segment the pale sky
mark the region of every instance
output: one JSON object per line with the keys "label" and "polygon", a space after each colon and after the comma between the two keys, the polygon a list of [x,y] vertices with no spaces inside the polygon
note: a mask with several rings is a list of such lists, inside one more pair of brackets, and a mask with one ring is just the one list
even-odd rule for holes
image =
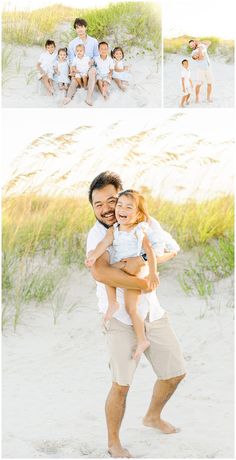
{"label": "pale sky", "polygon": [[214,36],[226,39],[235,39],[235,0],[195,0],[163,0],[163,34],[164,38],[168,38],[177,37],[182,35],[199,36]]}
{"label": "pale sky", "polygon": [[[7,178],[13,159],[23,151],[26,146],[39,136],[48,133],[52,133],[58,135],[67,133],[80,126],[87,125],[101,127],[107,127],[113,123],[117,123],[116,134],[121,136],[125,136],[133,134],[147,128],[158,127],[162,132],[162,125],[166,123],[171,116],[175,115],[179,111],[171,109],[152,109],[142,110],[142,116],[140,116],[140,110],[134,109],[130,109],[126,111],[123,109],[109,110],[105,109],[94,110],[89,112],[82,109],[64,111],[60,109],[51,109],[47,110],[43,109],[20,109],[20,119],[19,116],[19,109],[4,109],[4,116],[2,121],[3,135],[3,183]],[[191,111],[185,112],[183,117],[177,119],[174,124],[171,124],[171,133],[175,129],[176,133],[190,133],[195,132],[199,135],[215,142],[221,141],[234,138],[234,109],[224,109],[224,111],[217,109],[205,110],[191,109]],[[23,125],[19,122],[23,119]]]}

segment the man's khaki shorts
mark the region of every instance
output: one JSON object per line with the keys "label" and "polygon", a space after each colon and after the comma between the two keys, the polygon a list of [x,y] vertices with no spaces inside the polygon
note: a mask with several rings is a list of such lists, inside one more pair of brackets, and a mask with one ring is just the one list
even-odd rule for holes
{"label": "man's khaki shorts", "polygon": [[[150,343],[150,347],[144,352],[146,357],[151,364],[153,369],[159,380],[165,380],[185,374],[185,364],[181,348],[178,340],[169,321],[170,320],[166,312],[161,319],[151,322],[145,321],[146,336]],[[124,386],[131,385],[138,361],[132,359],[132,355],[136,347],[136,337],[134,331],[133,326],[127,325],[112,317],[104,332],[106,336],[109,356],[109,365],[112,376],[112,381]]]}
{"label": "man's khaki shorts", "polygon": [[206,82],[208,84],[213,84],[213,76],[211,68],[205,70],[201,69],[198,69],[197,76],[196,81],[197,79],[197,84],[199,84],[200,85],[205,83]]}

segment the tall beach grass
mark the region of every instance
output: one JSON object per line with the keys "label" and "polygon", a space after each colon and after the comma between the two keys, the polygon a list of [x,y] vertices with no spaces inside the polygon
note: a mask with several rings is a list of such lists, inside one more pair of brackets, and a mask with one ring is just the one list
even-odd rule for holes
{"label": "tall beach grass", "polygon": [[[212,36],[207,36],[209,37],[203,36],[205,37],[194,37],[198,39],[203,41],[208,39],[211,43],[208,50],[209,55],[222,57],[228,63],[234,63],[234,40],[225,40],[218,37]],[[193,38],[187,35],[183,36],[176,37],[174,38],[164,39],[164,55],[169,54],[167,53],[174,54],[178,54],[187,55],[190,53],[191,49],[188,44],[189,40]]]}
{"label": "tall beach grass", "polygon": [[[37,9],[30,11],[3,11],[2,18],[2,39],[5,44],[11,44],[31,46],[34,45],[44,45],[47,38],[54,38],[59,45],[68,45],[69,41],[76,36],[73,26],[73,22],[76,17],[84,17],[88,23],[88,33],[99,40],[110,38],[110,45],[119,44],[125,46],[142,46],[142,48],[160,48],[161,44],[161,14],[160,7],[157,3],[135,2],[121,2],[123,3],[111,4],[104,8],[82,9],[72,8],[57,4],[50,7]],[[121,40],[121,35],[124,42],[121,43],[116,41]]]}
{"label": "tall beach grass", "polygon": [[[3,312],[3,326],[11,324],[16,328],[27,305],[38,304],[49,300],[53,310],[54,324],[66,301],[60,293],[61,285],[71,269],[83,267],[85,254],[85,245],[87,233],[95,221],[92,209],[86,198],[59,198],[31,195],[3,198],[3,251],[2,278],[4,307]],[[206,297],[212,293],[212,280],[223,278],[231,274],[233,269],[233,240],[234,208],[233,197],[229,195],[203,202],[189,201],[185,203],[178,204],[164,200],[157,199],[147,194],[148,207],[151,215],[157,218],[163,227],[173,235],[183,249],[199,248],[199,257],[195,266],[189,266],[179,279],[181,285],[185,293],[196,293],[201,296]]]}

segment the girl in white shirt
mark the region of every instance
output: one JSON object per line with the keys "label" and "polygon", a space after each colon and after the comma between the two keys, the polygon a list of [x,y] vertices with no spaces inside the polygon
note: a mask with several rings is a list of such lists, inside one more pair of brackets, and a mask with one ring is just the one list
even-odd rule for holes
{"label": "girl in white shirt", "polygon": [[69,76],[69,70],[68,57],[67,48],[60,48],[58,51],[58,59],[55,65],[54,66],[55,76],[54,78],[57,82],[60,90],[67,90],[69,86],[70,81]]}
{"label": "girl in white shirt", "polygon": [[96,67],[96,78],[98,86],[99,89],[104,98],[107,99],[109,95],[109,87],[111,83],[112,77],[112,72],[114,68],[114,64],[112,59],[108,54],[109,48],[108,43],[104,42],[100,42],[98,46],[99,56],[95,57],[94,59]]}
{"label": "girl in white shirt", "polygon": [[115,47],[111,54],[114,64],[114,69],[112,75],[112,77],[118,86],[123,92],[127,89],[127,85],[130,79],[129,68],[129,66],[125,65],[124,60],[124,53],[122,48],[120,47]]}
{"label": "girl in white shirt", "polygon": [[74,76],[78,83],[81,88],[82,86],[86,89],[87,89],[88,79],[88,71],[92,64],[90,57],[85,55],[85,46],[82,44],[78,44],[76,47],[76,57],[73,58],[71,69],[71,75]]}
{"label": "girl in white shirt", "polygon": [[54,70],[54,66],[57,57],[56,48],[55,42],[52,40],[47,40],[45,44],[45,51],[41,54],[37,63],[36,67],[38,71],[38,79],[42,81],[46,88],[50,96],[54,94],[53,80]]}
{"label": "girl in white shirt", "polygon": [[[117,262],[123,259],[140,255],[142,250],[146,253],[148,262],[149,270],[147,277],[149,280],[151,289],[154,290],[158,285],[157,262],[157,258],[150,241],[150,231],[148,223],[150,219],[144,197],[134,190],[126,190],[119,195],[115,211],[117,223],[108,229],[104,239],[98,244],[94,250],[89,253],[85,263],[90,268],[100,256],[109,248],[109,252],[111,257],[111,263]],[[144,351],[148,348],[150,344],[145,335],[144,326],[144,322],[138,312],[138,302],[141,291],[128,289],[124,291],[126,310],[130,315],[137,338],[137,347],[132,358],[138,359]],[[108,300],[108,308],[104,320],[108,321],[119,308],[119,305],[116,298],[116,289],[106,285]],[[174,257],[175,253],[167,253],[161,256],[161,262],[166,261]]]}

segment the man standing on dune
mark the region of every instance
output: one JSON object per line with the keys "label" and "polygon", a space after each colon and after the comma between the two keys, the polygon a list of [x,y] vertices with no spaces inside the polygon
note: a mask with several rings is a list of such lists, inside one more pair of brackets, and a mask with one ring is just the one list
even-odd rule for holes
{"label": "man standing on dune", "polygon": [[192,50],[191,56],[197,64],[197,81],[195,89],[195,96],[196,94],[195,103],[199,103],[200,90],[202,85],[206,82],[207,86],[207,102],[212,103],[212,92],[213,78],[211,65],[208,53],[208,48],[212,43],[209,41],[200,41],[192,38],[189,42],[189,46]]}
{"label": "man standing on dune", "polygon": [[[105,313],[107,306],[106,284],[117,288],[117,297],[120,306],[105,328],[109,358],[109,364],[112,380],[112,385],[106,401],[105,407],[108,437],[108,452],[114,458],[129,458],[133,456],[122,446],[119,435],[120,429],[125,412],[126,399],[138,362],[132,358],[132,351],[136,343],[136,338],[131,320],[125,308],[123,289],[136,289],[148,292],[149,288],[147,280],[135,276],[146,263],[144,255],[120,261],[110,266],[104,253],[95,263],[90,270],[97,283],[97,294],[100,312]],[[144,426],[158,429],[166,434],[176,433],[177,429],[168,422],[162,419],[161,414],[164,407],[185,375],[185,363],[179,342],[172,328],[167,314],[160,305],[155,295],[152,302],[148,302],[146,295],[141,294],[138,309],[145,323],[147,337],[151,344],[145,354],[157,377],[149,407],[143,421]],[[89,199],[94,211],[97,221],[88,234],[87,245],[87,254],[94,249],[106,234],[108,228],[116,222],[115,211],[118,195],[122,188],[121,178],[114,172],[105,171],[97,176],[92,182],[89,191]],[[165,241],[168,252],[174,251],[178,252],[179,248],[177,244],[168,233],[164,231],[155,219],[150,218],[150,229]]]}
{"label": "man standing on dune", "polygon": [[[81,18],[76,18],[74,22],[74,28],[78,36],[70,42],[68,47],[68,51],[69,63],[71,67],[73,59],[76,55],[76,45],[83,44],[85,48],[85,54],[92,59],[99,56],[98,47],[98,41],[94,38],[88,35],[87,34],[87,21]],[[89,69],[88,76],[88,85],[87,96],[85,101],[88,105],[92,106],[92,96],[94,89],[96,81],[96,71],[94,65]],[[76,92],[78,85],[78,83],[73,76],[67,95],[66,102],[70,101]]]}

